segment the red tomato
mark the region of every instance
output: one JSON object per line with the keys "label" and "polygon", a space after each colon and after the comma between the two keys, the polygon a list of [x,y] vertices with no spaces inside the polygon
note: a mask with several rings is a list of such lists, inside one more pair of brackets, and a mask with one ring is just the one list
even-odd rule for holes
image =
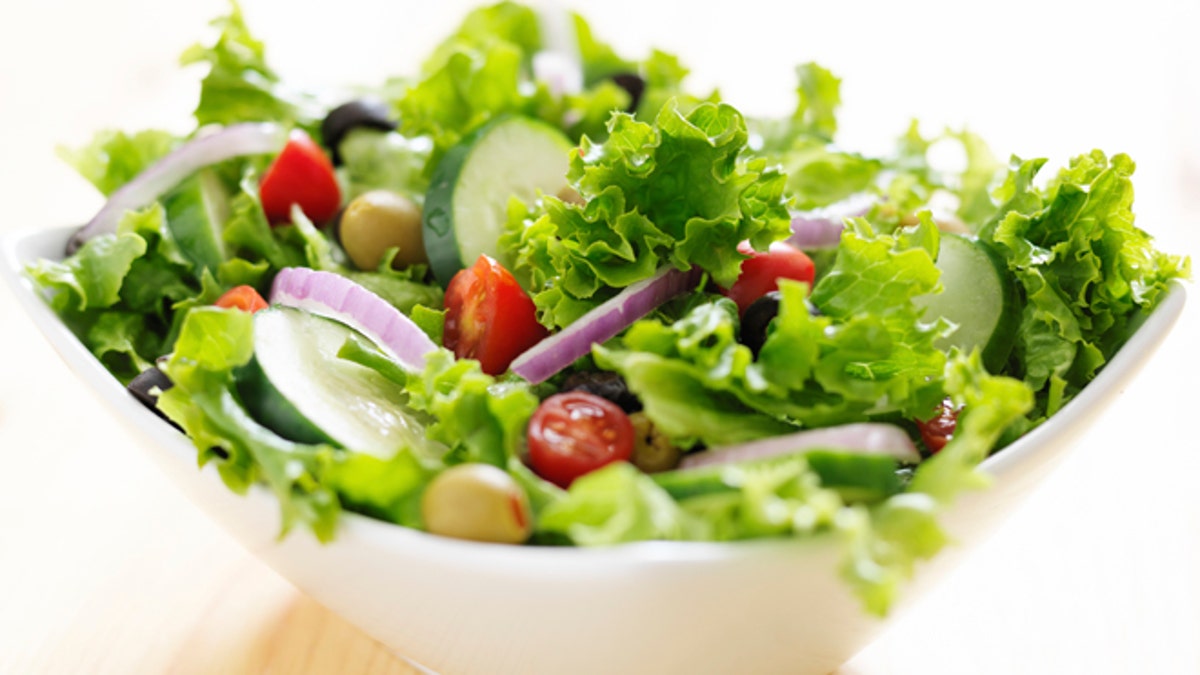
{"label": "red tomato", "polygon": [[234,308],[253,313],[268,307],[268,303],[263,298],[254,288],[248,285],[239,285],[225,292],[213,305],[223,308]]}
{"label": "red tomato", "polygon": [[600,397],[579,390],[554,395],[543,401],[530,420],[527,432],[530,461],[535,471],[545,479],[565,489],[578,477],[616,461],[627,461],[633,453],[635,432],[629,417],[615,404]]}
{"label": "red tomato", "polygon": [[341,195],[332,164],[318,145],[303,132],[293,132],[287,144],[265,173],[260,184],[260,194],[263,208],[270,224],[290,223],[292,204],[299,204],[306,216],[318,225],[331,221],[337,213],[341,203]]}
{"label": "red tomato", "polygon": [[743,261],[740,275],[731,288],[722,289],[723,294],[733,300],[737,305],[740,313],[744,313],[750,304],[767,293],[778,289],[778,279],[784,278],[807,283],[811,286],[815,278],[815,267],[812,261],[804,252],[793,246],[784,242],[774,242],[766,252],[753,251],[747,242],[738,246],[739,252],[752,256]]}
{"label": "red tomato", "polygon": [[535,305],[509,271],[487,255],[481,255],[472,267],[459,271],[452,279],[446,290],[443,344],[459,358],[469,358],[479,360],[483,371],[491,375],[499,375],[507,370],[512,360],[547,336],[547,330],[537,321]]}
{"label": "red tomato", "polygon": [[953,406],[951,401],[947,399],[939,406],[935,415],[927,421],[916,420],[917,425],[923,442],[932,453],[936,453],[943,449],[955,432],[959,410]]}

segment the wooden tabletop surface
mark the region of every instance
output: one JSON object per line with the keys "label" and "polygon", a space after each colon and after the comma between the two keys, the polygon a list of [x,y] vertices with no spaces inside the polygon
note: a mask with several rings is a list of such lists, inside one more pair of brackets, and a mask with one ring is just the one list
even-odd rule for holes
{"label": "wooden tabletop surface", "polygon": [[[23,315],[9,292],[0,295],[0,673],[414,673],[412,665],[308,598],[241,548],[173,487],[135,442],[78,383]],[[1151,364],[1003,528],[929,597],[893,622],[883,636],[838,672],[856,675],[892,673],[1200,673],[1200,437],[1192,426],[1200,411],[1200,296],[1194,294],[1179,325]],[[884,27],[864,26],[858,36],[877,49],[900,50],[887,67],[963,89],[966,101],[945,98],[938,88],[909,99],[877,74],[890,109],[850,113],[850,106],[880,104],[860,89],[847,89],[847,122],[862,131],[873,118],[897,134],[910,116],[979,121],[1013,151],[1028,138],[1043,142],[1053,154],[1080,137],[1117,145],[1139,158],[1139,222],[1174,252],[1200,252],[1200,57],[1186,39],[1171,40],[1173,25],[1200,25],[1200,10],[1165,0],[1109,16],[1099,4],[1011,3],[988,14],[1029,13],[1030,24],[1008,17],[973,38],[948,38],[968,26],[941,25],[942,48],[960,54],[981,43],[970,67],[949,58],[940,71],[921,70],[923,45],[907,56]],[[0,10],[0,197],[5,208],[0,232],[81,221],[100,204],[98,197],[53,156],[56,142],[79,143],[101,127],[170,126],[188,114],[197,74],[178,75],[173,61],[181,49],[204,35],[204,22],[223,8],[217,0],[163,8],[157,3],[120,0],[102,4],[65,2]],[[388,11],[395,40],[376,21],[358,23],[361,41],[395,45],[384,59],[356,47],[355,35],[323,33],[324,13],[278,2],[246,0],[246,9],[285,74],[307,73],[316,84],[409,67],[465,4],[348,2],[359,11]],[[798,62],[830,52],[850,83],[875,71],[849,48],[819,31],[798,31],[816,47],[763,47]],[[656,43],[691,56],[700,77],[737,79],[692,36],[667,34]],[[637,12],[637,2],[582,7],[630,45],[654,32],[641,22],[623,33],[611,12]],[[1011,128],[993,108],[1022,109],[1010,97],[1023,97],[1056,126],[1045,130],[1014,112]],[[1032,31],[1030,47],[997,54],[1007,28]],[[916,19],[888,4],[871,10],[901,29]],[[906,3],[926,16],[953,15],[957,3]],[[822,17],[826,25],[856,25],[849,4]],[[783,18],[801,27],[807,16],[794,9]],[[701,12],[702,25],[721,26],[725,19]],[[422,18],[429,31],[404,24],[404,16]],[[1069,121],[1055,117],[1055,106],[1070,108]],[[783,33],[763,23],[773,45]],[[971,82],[970,73],[994,81],[987,87]],[[1061,32],[1040,26],[1038,21],[1060,21]]]}

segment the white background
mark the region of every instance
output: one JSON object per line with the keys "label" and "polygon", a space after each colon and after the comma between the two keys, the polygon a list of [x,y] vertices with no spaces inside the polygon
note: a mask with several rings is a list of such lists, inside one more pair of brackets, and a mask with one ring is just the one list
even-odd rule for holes
{"label": "white background", "polygon": [[[657,3],[624,1],[573,3],[588,15],[597,34],[628,55],[641,55],[650,44],[677,53],[693,70],[696,91],[718,84],[726,99],[754,113],[787,113],[793,104],[793,64],[814,59],[843,77],[842,145],[882,152],[915,116],[927,132],[965,126],[989,139],[997,155],[1048,156],[1052,167],[1094,147],[1136,159],[1137,219],[1167,251],[1197,255],[1200,237],[1200,3],[1179,1],[1103,2],[1012,1],[982,4],[949,1]],[[1195,296],[1176,330],[1141,376],[1005,528],[933,594],[847,667],[847,673],[1200,673],[1200,444],[1193,421],[1200,417],[1200,310]],[[5,291],[0,294],[0,671],[70,670],[67,664],[137,665],[153,671],[168,661],[128,660],[140,649],[171,649],[137,642],[151,629],[172,636],[180,609],[169,597],[178,583],[205,583],[191,567],[245,555],[178,496],[44,345]],[[181,3],[111,0],[104,2],[5,3],[0,25],[0,232],[82,222],[100,205],[100,198],[53,155],[57,143],[79,145],[103,127],[187,129],[201,73],[176,67],[178,53],[197,40],[212,39],[205,22],[225,9],[215,0]],[[245,12],[279,74],[301,88],[377,82],[391,73],[409,73],[471,3],[347,0],[336,4],[246,0]],[[104,625],[116,608],[120,602],[122,622]]]}

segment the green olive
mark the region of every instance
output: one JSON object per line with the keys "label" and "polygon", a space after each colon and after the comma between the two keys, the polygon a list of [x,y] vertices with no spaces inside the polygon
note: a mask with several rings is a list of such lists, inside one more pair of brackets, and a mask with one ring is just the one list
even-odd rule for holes
{"label": "green olive", "polygon": [[389,248],[398,247],[398,252],[393,261],[393,267],[399,269],[428,261],[423,243],[421,209],[410,200],[402,195],[386,190],[374,190],[365,193],[352,200],[342,215],[338,231],[338,235],[343,248],[356,267],[366,270],[374,270],[378,268],[384,254]]}
{"label": "green olive", "polygon": [[438,475],[428,486],[422,498],[421,509],[427,529],[432,533],[456,538],[499,543],[523,543],[531,535],[532,519],[528,500],[524,492],[511,476],[497,467],[485,464],[470,463],[455,466]]}
{"label": "green olive", "polygon": [[635,432],[635,445],[630,461],[645,473],[653,473],[671,470],[677,467],[683,452],[654,426],[644,412],[635,412],[629,416]]}

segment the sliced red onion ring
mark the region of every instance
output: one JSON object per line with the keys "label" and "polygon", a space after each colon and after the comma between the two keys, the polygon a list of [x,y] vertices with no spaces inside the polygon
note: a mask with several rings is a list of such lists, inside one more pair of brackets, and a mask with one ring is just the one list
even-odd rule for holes
{"label": "sliced red onion ring", "polygon": [[104,205],[87,224],[72,236],[68,243],[67,253],[71,254],[89,239],[102,234],[115,232],[119,220],[126,211],[143,207],[155,201],[172,188],[200,169],[235,157],[277,153],[282,149],[288,138],[286,128],[272,123],[243,123],[229,126],[210,134],[201,136],[185,143],[152,165],[113,193]]}
{"label": "sliced red onion ring", "polygon": [[845,219],[865,215],[876,202],[878,197],[866,194],[858,194],[825,207],[793,214],[791,225],[793,233],[787,242],[803,250],[837,247],[840,241]]}
{"label": "sliced red onion ring", "polygon": [[688,469],[713,465],[765,459],[819,449],[839,450],[861,454],[878,454],[887,455],[905,463],[918,463],[921,458],[919,452],[905,430],[893,425],[880,423],[857,423],[839,426],[807,430],[732,446],[716,448],[684,456],[680,464],[679,469]]}
{"label": "sliced red onion ring", "polygon": [[271,303],[294,307],[337,320],[359,331],[405,368],[416,371],[424,368],[426,355],[438,349],[437,345],[410,319],[385,300],[353,281],[337,274],[304,268],[284,268],[275,276],[270,295]]}
{"label": "sliced red onion ring", "polygon": [[670,299],[696,287],[696,274],[692,271],[682,271],[667,266],[651,277],[627,287],[614,297],[595,308],[561,331],[543,340],[513,361],[510,370],[533,384],[543,382],[589,352],[593,345],[605,342]]}

